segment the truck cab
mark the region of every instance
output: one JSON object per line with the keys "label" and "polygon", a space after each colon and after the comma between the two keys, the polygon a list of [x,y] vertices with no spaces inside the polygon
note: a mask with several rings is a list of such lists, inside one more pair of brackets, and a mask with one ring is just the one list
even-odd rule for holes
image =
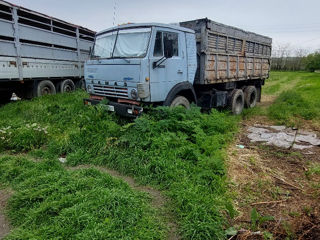
{"label": "truck cab", "polygon": [[106,105],[108,110],[116,112],[121,115],[134,116],[141,114],[144,104],[165,105],[182,105],[189,108],[190,102],[196,102],[196,98],[193,85],[197,68],[197,54],[195,32],[191,29],[174,25],[158,24],[151,23],[147,24],[127,24],[105,30],[97,33],[94,47],[92,51],[91,58],[85,63],[85,78],[87,90],[91,97],[84,100],[85,104],[96,104],[106,99],[108,103]]}

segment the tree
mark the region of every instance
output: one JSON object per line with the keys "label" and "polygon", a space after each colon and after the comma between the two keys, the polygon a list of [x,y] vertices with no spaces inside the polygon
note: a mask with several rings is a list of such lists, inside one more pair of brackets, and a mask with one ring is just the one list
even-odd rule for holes
{"label": "tree", "polygon": [[303,63],[305,66],[306,70],[313,72],[320,69],[320,53],[319,51],[308,55],[307,57],[303,58]]}

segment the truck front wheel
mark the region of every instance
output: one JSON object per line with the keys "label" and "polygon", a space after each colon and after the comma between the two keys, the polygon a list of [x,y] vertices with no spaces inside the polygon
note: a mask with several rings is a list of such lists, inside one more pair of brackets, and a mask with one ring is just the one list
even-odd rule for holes
{"label": "truck front wheel", "polygon": [[244,90],[244,97],[245,105],[247,108],[251,108],[255,107],[256,103],[257,103],[258,95],[257,90],[255,86],[247,86]]}
{"label": "truck front wheel", "polygon": [[38,97],[51,94],[56,94],[56,89],[54,85],[51,81],[47,80],[42,80],[44,81],[39,82],[37,86],[37,92],[36,90],[37,97]]}
{"label": "truck front wheel", "polygon": [[230,106],[231,110],[234,115],[240,115],[244,107],[244,95],[242,90],[240,89],[235,89],[232,93],[231,97]]}
{"label": "truck front wheel", "polygon": [[185,107],[186,109],[190,109],[190,103],[188,99],[186,97],[182,96],[176,96],[173,100],[170,105],[170,107],[174,107],[181,106]]}

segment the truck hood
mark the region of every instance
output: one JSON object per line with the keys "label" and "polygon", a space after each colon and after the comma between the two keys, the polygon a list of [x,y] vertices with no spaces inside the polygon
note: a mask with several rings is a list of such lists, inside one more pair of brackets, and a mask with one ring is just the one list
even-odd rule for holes
{"label": "truck hood", "polygon": [[129,86],[136,85],[140,80],[140,72],[141,60],[135,60],[137,59],[132,60],[116,59],[109,59],[105,60],[90,60],[86,62],[84,71],[85,73],[85,80],[89,83],[114,85],[115,84],[121,86],[125,83]]}

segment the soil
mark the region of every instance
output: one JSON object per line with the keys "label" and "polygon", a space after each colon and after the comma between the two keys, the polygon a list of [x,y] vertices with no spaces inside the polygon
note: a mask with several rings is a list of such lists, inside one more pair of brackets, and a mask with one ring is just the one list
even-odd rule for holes
{"label": "soil", "polygon": [[149,186],[140,185],[131,177],[123,175],[117,171],[103,167],[95,167],[88,165],[80,165],[73,167],[68,167],[69,170],[74,170],[91,168],[95,168],[102,172],[104,172],[112,176],[125,182],[133,189],[142,192],[147,193],[151,198],[151,205],[156,209],[158,209],[162,216],[166,220],[169,229],[168,236],[168,240],[177,240],[181,239],[178,233],[178,226],[174,220],[175,218],[172,213],[165,209],[166,204],[168,203],[168,199],[159,191]]}
{"label": "soil", "polygon": [[6,217],[4,213],[7,203],[8,200],[12,194],[13,193],[8,190],[4,189],[0,189],[0,239],[3,239],[10,231],[10,226],[9,222]]}
{"label": "soil", "polygon": [[[236,140],[228,150],[229,162],[229,177],[232,183],[231,187],[236,196],[235,204],[239,214],[234,220],[230,220],[232,225],[244,229],[231,239],[264,239],[263,235],[266,232],[272,233],[273,239],[320,239],[320,176],[315,174],[307,174],[312,164],[320,164],[320,146],[314,146],[313,148],[302,150],[284,149],[259,143],[252,143],[247,137],[247,128],[256,124],[266,125],[269,121],[262,117],[255,117],[243,122],[241,131]],[[256,231],[252,231],[250,214],[254,207],[261,216],[272,216],[274,220],[266,221],[261,221]],[[245,149],[241,149],[235,145],[243,145]]]}

